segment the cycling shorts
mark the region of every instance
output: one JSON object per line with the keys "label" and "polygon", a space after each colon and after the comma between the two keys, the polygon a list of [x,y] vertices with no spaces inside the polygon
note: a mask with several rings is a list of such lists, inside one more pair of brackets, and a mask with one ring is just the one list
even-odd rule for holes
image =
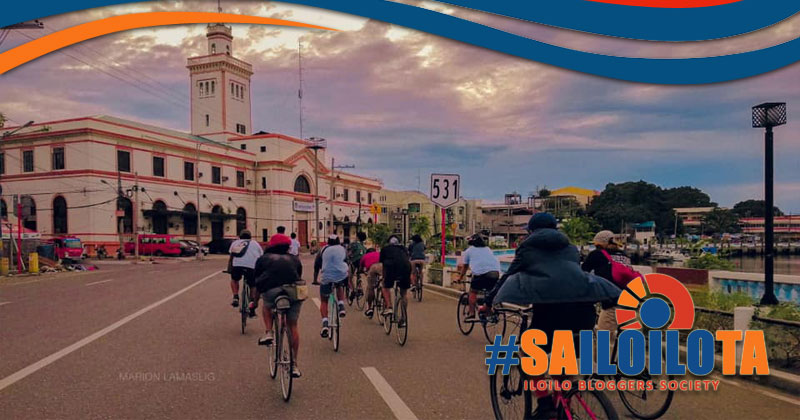
{"label": "cycling shorts", "polygon": [[255,287],[255,273],[254,269],[243,267],[233,266],[230,273],[232,281],[240,281],[244,277],[246,284],[251,287]]}
{"label": "cycling shorts", "polygon": [[493,289],[499,279],[499,272],[495,271],[491,271],[480,275],[474,275],[471,282],[470,291],[488,291]]}

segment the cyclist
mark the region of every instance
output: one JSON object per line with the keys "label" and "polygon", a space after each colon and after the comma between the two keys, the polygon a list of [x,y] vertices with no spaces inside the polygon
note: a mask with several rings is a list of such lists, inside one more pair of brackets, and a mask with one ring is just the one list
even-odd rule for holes
{"label": "cyclist", "polygon": [[468,315],[464,321],[476,321],[476,311],[477,295],[479,291],[487,292],[493,289],[498,281],[501,267],[498,260],[491,250],[486,244],[480,234],[476,234],[467,239],[470,246],[462,255],[463,261],[459,280],[463,281],[468,268],[472,271],[473,277],[470,288]]}
{"label": "cyclist", "polygon": [[415,289],[418,285],[422,283],[423,279],[422,278],[416,279],[416,272],[415,268],[419,267],[420,276],[422,277],[424,272],[424,267],[426,258],[425,253],[425,244],[419,234],[412,235],[412,242],[408,249],[410,255],[411,267],[411,281]]}
{"label": "cyclist", "polygon": [[341,244],[337,235],[333,234],[329,236],[327,244],[318,254],[315,260],[314,269],[314,284],[319,284],[318,278],[321,271],[322,277],[322,283],[320,287],[320,310],[322,321],[321,337],[327,338],[329,333],[328,304],[328,300],[335,287],[336,298],[338,305],[339,317],[344,318],[346,314],[344,302],[344,284],[348,277],[348,266],[346,260],[346,250]]}
{"label": "cyclist", "polygon": [[[578,251],[564,234],[558,231],[556,219],[548,213],[537,213],[530,218],[528,225],[529,236],[521,243],[507,272],[498,284],[493,301],[534,306],[530,328],[544,331],[548,338],[547,345],[539,346],[549,354],[554,330],[593,330],[596,317],[594,302],[617,297],[621,291],[611,283],[581,270]],[[533,418],[553,418],[557,415],[552,397],[545,391],[534,391],[538,403]]]}
{"label": "cyclist", "polygon": [[239,307],[239,281],[244,277],[246,283],[250,288],[250,303],[248,306],[250,317],[255,317],[255,310],[258,306],[257,301],[258,294],[254,286],[254,282],[255,278],[254,271],[256,260],[264,253],[261,247],[256,241],[252,241],[250,230],[243,229],[239,234],[239,238],[231,243],[229,250],[229,260],[228,264],[231,277],[231,281],[230,286],[233,293],[233,302],[230,304],[234,307]]}
{"label": "cyclist", "polygon": [[297,256],[299,256],[300,248],[300,242],[296,239],[297,237],[296,233],[292,232],[290,236],[291,242],[291,244],[288,252],[292,255]]}
{"label": "cyclist", "polygon": [[383,286],[382,293],[385,305],[384,316],[391,315],[393,311],[390,303],[391,297],[391,290],[397,281],[402,299],[406,301],[406,293],[410,285],[410,281],[411,267],[409,257],[406,248],[401,245],[397,236],[393,235],[389,239],[389,244],[381,249],[379,256],[379,261],[382,265],[383,273]]}
{"label": "cyclist", "polygon": [[350,300],[354,299],[356,293],[354,279],[361,273],[360,268],[360,260],[366,252],[366,248],[364,242],[366,239],[366,232],[357,232],[357,241],[350,243],[347,247],[348,261],[352,270],[349,280],[350,294]]}
{"label": "cyclist", "polygon": [[[291,243],[285,235],[274,235],[268,243],[266,252],[257,260],[255,268],[256,285],[263,301],[262,314],[266,331],[265,335],[258,340],[258,345],[271,345],[274,340],[272,309],[276,298],[285,291],[280,287],[285,284],[292,284],[298,282],[302,276],[302,265],[298,257],[288,253]],[[292,350],[294,355],[295,365],[292,371],[292,376],[296,378],[301,377],[301,373],[296,364],[299,348],[299,331],[298,322],[302,305],[302,301],[293,301],[286,315],[286,324],[292,339]]]}
{"label": "cyclist", "polygon": [[290,238],[286,235],[285,234],[286,229],[285,227],[281,225],[276,228],[276,232],[277,232],[274,236],[280,235],[285,237],[288,239]]}
{"label": "cyclist", "polygon": [[367,309],[364,314],[368,317],[372,317],[374,313],[374,308],[375,296],[374,291],[375,285],[382,272],[382,264],[379,262],[380,258],[380,252],[371,247],[364,256],[360,259],[359,270],[367,273]]}

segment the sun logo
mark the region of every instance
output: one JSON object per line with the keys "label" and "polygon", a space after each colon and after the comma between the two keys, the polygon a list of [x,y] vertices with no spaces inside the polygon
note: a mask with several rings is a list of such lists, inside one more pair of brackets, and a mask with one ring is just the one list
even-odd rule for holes
{"label": "sun logo", "polygon": [[690,294],[686,287],[675,278],[662,274],[646,274],[644,279],[640,277],[635,279],[628,284],[619,297],[617,303],[621,308],[615,310],[617,324],[623,329],[640,329],[645,328],[653,330],[662,329],[672,329],[683,330],[692,328],[694,321],[694,304]]}

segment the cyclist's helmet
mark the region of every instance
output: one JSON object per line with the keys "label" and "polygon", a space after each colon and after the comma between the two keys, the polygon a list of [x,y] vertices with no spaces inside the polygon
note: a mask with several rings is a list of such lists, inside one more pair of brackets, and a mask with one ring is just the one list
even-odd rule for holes
{"label": "cyclist's helmet", "polygon": [[467,241],[470,246],[481,247],[485,246],[486,242],[485,238],[480,234],[476,233],[467,238]]}

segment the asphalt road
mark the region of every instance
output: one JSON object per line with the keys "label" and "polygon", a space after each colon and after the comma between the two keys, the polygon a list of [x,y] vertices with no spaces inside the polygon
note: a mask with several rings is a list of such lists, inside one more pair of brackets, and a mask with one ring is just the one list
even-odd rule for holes
{"label": "asphalt road", "polygon": [[[483,335],[477,328],[468,338],[459,333],[455,319],[455,299],[426,292],[424,303],[411,302],[408,344],[402,348],[375,323],[352,309],[344,320],[340,352],[334,354],[329,341],[319,338],[319,310],[311,298],[302,308],[299,364],[304,376],[296,381],[290,403],[281,400],[278,382],[269,378],[266,349],[255,344],[263,329],[260,317],[248,325],[247,335],[240,334],[238,313],[229,306],[230,293],[223,260],[153,265],[108,265],[97,272],[59,277],[40,277],[40,281],[0,285],[0,417],[5,419],[30,418],[249,418],[306,419],[317,418],[392,419],[407,412],[420,419],[491,419]],[[725,381],[715,393],[678,393],[665,418],[796,419],[800,413],[800,399],[749,384]],[[615,395],[609,394],[621,414],[626,413]],[[311,275],[311,259],[304,258],[307,278]]]}

